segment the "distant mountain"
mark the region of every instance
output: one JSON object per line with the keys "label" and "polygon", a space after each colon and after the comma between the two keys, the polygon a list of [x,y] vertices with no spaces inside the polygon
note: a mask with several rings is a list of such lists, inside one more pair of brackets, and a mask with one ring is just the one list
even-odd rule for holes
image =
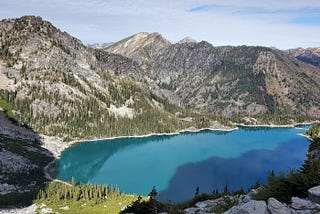
{"label": "distant mountain", "polygon": [[191,108],[222,115],[228,116],[240,114],[251,115],[270,113],[306,114],[320,117],[319,91],[320,85],[320,70],[291,58],[281,51],[269,48],[244,46],[234,47],[230,46],[220,47],[215,47],[204,41],[198,43],[192,42],[186,42],[171,44],[158,34],[144,34],[136,35],[120,41],[104,50],[109,52],[121,54],[130,58],[143,67],[149,68],[145,74],[148,78],[150,84],[158,95],[168,98],[174,104],[187,108]]}
{"label": "distant mountain", "polygon": [[112,45],[113,43],[114,45],[114,42],[110,42],[108,43],[104,43],[100,44],[100,43],[89,44],[85,45],[90,48],[99,49],[103,49],[108,47]]}
{"label": "distant mountain", "polygon": [[296,58],[301,61],[308,63],[315,66],[320,67],[320,48],[309,48],[305,49],[301,48],[296,48],[298,49],[290,49],[286,51],[285,52],[291,56]]}
{"label": "distant mountain", "polygon": [[190,37],[186,37],[184,38],[178,42],[177,41],[178,44],[187,43],[194,43],[198,42],[194,39]]}
{"label": "distant mountain", "polygon": [[155,59],[161,51],[170,46],[172,44],[158,33],[150,33],[142,32],[134,35],[130,37],[124,39],[110,46],[105,49],[109,52],[122,55],[130,58],[137,62],[141,67],[147,71],[151,69],[150,67],[152,63],[151,61]]}

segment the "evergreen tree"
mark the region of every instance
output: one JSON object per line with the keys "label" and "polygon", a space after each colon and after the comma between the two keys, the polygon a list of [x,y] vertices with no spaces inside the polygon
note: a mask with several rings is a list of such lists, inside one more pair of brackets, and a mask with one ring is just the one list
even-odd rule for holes
{"label": "evergreen tree", "polygon": [[224,188],[224,193],[228,193],[228,186],[226,184]]}
{"label": "evergreen tree", "polygon": [[157,195],[157,192],[155,186],[153,186],[152,191],[149,193],[150,199],[155,200]]}
{"label": "evergreen tree", "polygon": [[195,192],[195,196],[199,195],[199,186],[197,186]]}

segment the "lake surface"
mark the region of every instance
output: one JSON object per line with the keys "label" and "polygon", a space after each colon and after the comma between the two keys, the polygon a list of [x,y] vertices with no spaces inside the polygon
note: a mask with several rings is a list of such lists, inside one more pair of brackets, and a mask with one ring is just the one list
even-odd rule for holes
{"label": "lake surface", "polygon": [[77,182],[116,185],[124,192],[147,195],[154,185],[158,192],[158,199],[165,201],[177,202],[193,198],[197,185],[201,192],[211,193],[215,189],[223,190],[224,186],[228,185],[229,190],[236,190],[242,188],[247,189],[258,181],[262,183],[266,182],[268,175],[272,169],[277,173],[294,168],[298,169],[306,158],[309,143],[307,139],[298,135],[305,132],[307,127],[298,128],[240,128],[232,132],[212,131],[203,131],[195,133],[184,133],[176,135],[129,138],[123,138],[86,142],[74,145],[63,152],[59,161],[59,167],[58,178],[69,182],[74,176]]}

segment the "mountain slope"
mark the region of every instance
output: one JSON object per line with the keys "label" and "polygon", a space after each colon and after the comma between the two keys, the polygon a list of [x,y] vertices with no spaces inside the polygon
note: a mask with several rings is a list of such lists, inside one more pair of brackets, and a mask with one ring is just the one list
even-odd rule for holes
{"label": "mountain slope", "polygon": [[[154,95],[149,90],[144,83],[139,83],[133,78],[128,78],[128,75],[141,76],[142,70],[136,63],[129,59],[120,55],[104,53],[85,47],[80,41],[64,32],[60,31],[48,22],[44,21],[39,17],[27,16],[18,19],[1,20],[0,25],[0,48],[1,82],[6,82],[5,86],[1,84],[0,99],[12,106],[12,113],[16,120],[31,127],[36,131],[41,133],[69,138],[80,137],[93,137],[123,135],[144,134],[152,132],[171,131],[188,126],[187,122],[177,120],[175,116],[163,109],[164,104]],[[148,122],[157,124],[149,126]]]}
{"label": "mountain slope", "polygon": [[[223,47],[215,47],[204,41],[197,43],[180,43],[168,45],[149,57],[147,62],[139,60],[140,52],[136,51],[145,40],[137,38],[134,43],[139,46],[126,46],[129,40],[117,42],[117,50],[107,47],[107,51],[123,54],[131,58],[138,63],[146,63],[150,69],[146,74],[153,89],[158,95],[166,97],[173,103],[188,108],[194,108],[202,111],[229,116],[242,114],[246,115],[267,114],[300,114],[319,117],[320,113],[319,91],[320,85],[320,70],[292,58],[280,51],[271,48],[242,46],[236,47],[227,46]],[[144,51],[148,51],[148,47],[144,47]],[[152,47],[153,52],[156,47]]]}

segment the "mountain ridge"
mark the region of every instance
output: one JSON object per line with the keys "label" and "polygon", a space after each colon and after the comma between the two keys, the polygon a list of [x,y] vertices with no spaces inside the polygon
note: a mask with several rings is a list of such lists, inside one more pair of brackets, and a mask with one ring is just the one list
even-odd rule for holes
{"label": "mountain ridge", "polygon": [[[314,106],[305,106],[299,110],[302,101],[293,100],[293,97],[299,97],[299,99],[304,99],[299,94],[299,90],[308,90],[303,96],[312,96],[313,102],[317,102],[316,100],[317,96],[316,91],[320,85],[312,79],[319,80],[319,70],[292,58],[288,57],[286,53],[279,50],[265,47],[253,46],[223,46],[215,47],[211,44],[204,41],[196,43],[179,43],[167,45],[152,56],[146,57],[134,48],[125,47],[125,52],[131,54],[123,54],[119,49],[121,46],[122,40],[117,43],[118,48],[116,52],[112,47],[104,49],[108,52],[120,53],[143,65],[143,61],[148,68],[146,73],[152,85],[157,85],[154,88],[158,95],[168,98],[173,103],[185,107],[190,107],[228,116],[244,112],[252,114],[281,112],[285,109],[287,104],[292,107],[294,111],[304,112],[310,107],[310,111],[306,114],[319,115],[319,103]],[[221,99],[221,95],[225,94],[225,98],[247,96],[234,91],[235,87],[245,92],[250,89],[255,94],[248,94],[256,97],[256,99],[240,100],[228,99],[215,105],[211,103],[213,99]],[[240,81],[237,86],[227,87],[224,91],[215,90],[211,87],[217,87],[218,79],[222,79],[221,84],[225,86]],[[252,75],[260,76],[260,85],[246,87],[246,83],[254,82],[258,79],[252,79]],[[300,82],[311,81],[314,87],[302,88],[303,84],[298,87],[296,82]],[[247,71],[247,76],[242,80],[238,79],[243,75],[241,71]],[[213,84],[204,85],[203,81],[207,81],[210,77]],[[265,95],[262,101],[256,92]],[[217,105],[222,105],[223,110],[217,109]],[[203,96],[202,93],[208,93],[212,96]],[[125,42],[130,42],[130,36]],[[260,86],[265,85],[263,91]],[[306,76],[300,77],[303,72]],[[188,81],[184,76],[190,77]],[[143,47],[146,52],[148,47]],[[289,77],[289,83],[285,83]],[[205,87],[198,87],[199,84]],[[234,93],[227,93],[231,90]],[[248,105],[243,106],[242,102]]]}
{"label": "mountain ridge", "polygon": [[[9,19],[0,21],[0,40],[1,80],[7,84],[1,86],[0,99],[12,106],[11,114],[21,123],[31,126],[35,131],[49,135],[64,137],[67,141],[71,139],[123,135],[148,134],[154,132],[171,132],[191,127],[201,128],[208,127],[211,122],[226,117],[235,122],[241,122],[244,117],[250,116],[268,118],[276,118],[286,114],[290,120],[301,116],[319,118],[320,113],[318,95],[320,72],[318,68],[296,60],[280,51],[264,47],[242,46],[235,47],[231,46],[215,47],[206,41],[172,44],[158,33],[139,33],[115,43],[105,49],[88,48],[81,41],[58,29],[40,17],[26,16],[16,19]],[[192,121],[183,119],[192,116]]]}

